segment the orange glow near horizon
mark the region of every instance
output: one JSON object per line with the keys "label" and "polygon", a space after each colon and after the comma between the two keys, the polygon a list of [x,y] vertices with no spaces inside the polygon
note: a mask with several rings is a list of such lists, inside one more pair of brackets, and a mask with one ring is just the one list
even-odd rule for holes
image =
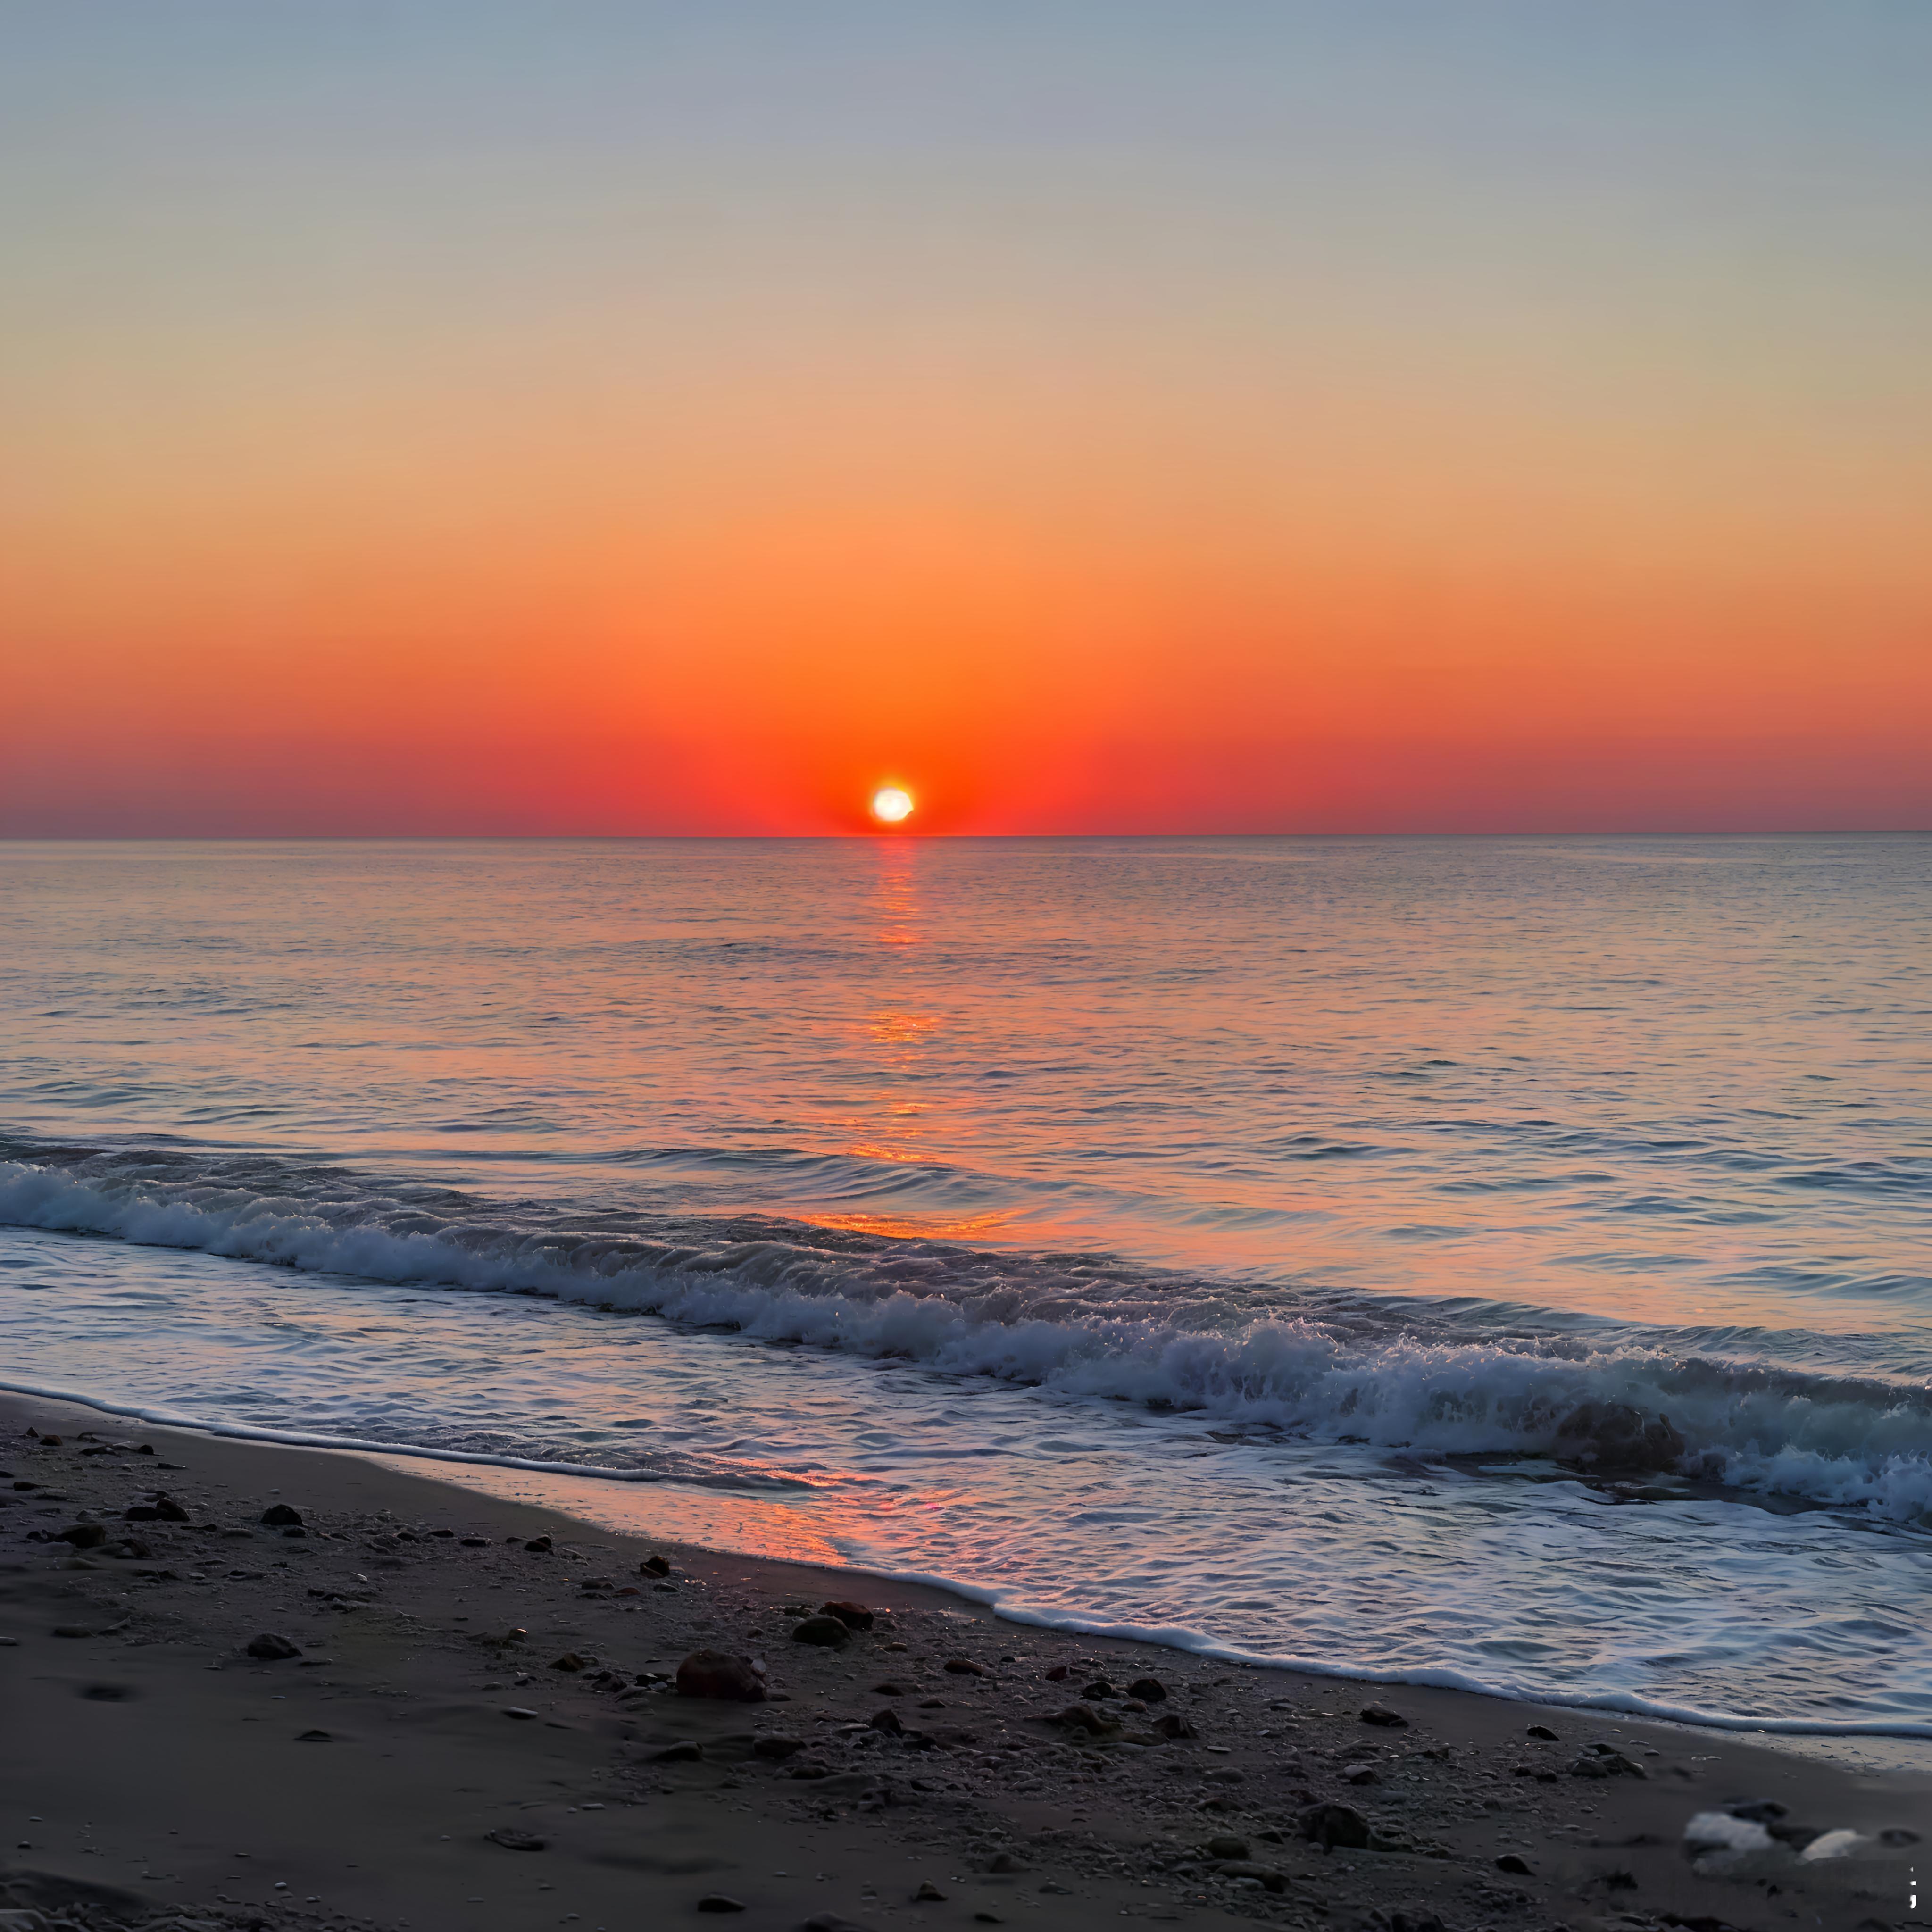
{"label": "orange glow near horizon", "polygon": [[16,178],[45,184],[8,266],[24,296],[0,314],[11,488],[0,484],[0,836],[878,835],[885,774],[916,773],[917,834],[1846,830],[1932,825],[1932,396],[1921,350],[1932,286],[1899,187],[1931,135],[1893,25],[1841,36],[1860,82],[1825,91],[1768,35],[1690,80],[1684,36],[1574,22],[1521,35],[1468,22],[1390,36],[1348,8],[1236,9],[1210,33],[1059,10],[874,9],[788,52],[776,9],[754,34],[700,9],[664,43],[655,9],[592,8],[583,35],[553,35],[507,9],[481,34],[449,0],[398,10],[394,47],[316,9],[252,9],[233,50],[193,60],[110,0],[126,32],[89,32],[89,10],[38,9],[21,85],[40,106],[0,130]]}

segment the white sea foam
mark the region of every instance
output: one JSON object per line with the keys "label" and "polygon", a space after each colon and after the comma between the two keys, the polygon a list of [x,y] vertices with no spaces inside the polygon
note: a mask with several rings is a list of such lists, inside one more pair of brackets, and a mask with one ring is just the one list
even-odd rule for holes
{"label": "white sea foam", "polygon": [[870,1356],[901,1358],[938,1371],[1042,1384],[1070,1395],[1204,1412],[1234,1425],[1273,1426],[1316,1440],[1357,1441],[1438,1455],[1555,1451],[1616,1462],[1616,1412],[1671,1426],[1671,1460],[1688,1473],[1907,1522],[1932,1516],[1932,1408],[1921,1390],[1622,1343],[1604,1347],[1449,1338],[1438,1328],[1403,1331],[1400,1304],[1384,1304],[1373,1323],[1291,1316],[1195,1326],[1160,1310],[1154,1298],[1070,1280],[1064,1264],[924,1243],[876,1243],[852,1250],[813,1244],[807,1229],[708,1242],[682,1223],[674,1240],[464,1218],[316,1175],[274,1192],[201,1178],[179,1180],[98,1156],[78,1170],[55,1162],[0,1161],[0,1222],[97,1234],[386,1282],[542,1295]]}

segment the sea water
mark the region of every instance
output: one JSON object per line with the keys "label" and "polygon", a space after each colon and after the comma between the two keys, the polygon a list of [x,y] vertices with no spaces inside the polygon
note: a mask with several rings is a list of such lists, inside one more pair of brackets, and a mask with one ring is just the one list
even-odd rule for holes
{"label": "sea water", "polygon": [[19,844],[0,847],[0,1381],[148,1418],[427,1456],[457,1480],[567,1480],[587,1515],[744,1550],[949,1581],[1023,1617],[1346,1672],[1736,1723],[1932,1737],[1932,1206],[1931,838],[1902,835],[1786,838]]}

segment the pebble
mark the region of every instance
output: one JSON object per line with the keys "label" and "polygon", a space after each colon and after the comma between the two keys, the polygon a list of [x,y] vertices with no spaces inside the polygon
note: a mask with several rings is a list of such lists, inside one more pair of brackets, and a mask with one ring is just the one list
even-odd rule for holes
{"label": "pebble", "polygon": [[955,1675],[984,1677],[988,1674],[983,1666],[971,1660],[962,1658],[954,1658],[946,1660],[943,1667],[946,1672]]}
{"label": "pebble", "polygon": [[724,1913],[741,1912],[746,1909],[742,1901],[724,1894],[713,1893],[704,1895],[698,1900],[696,1909],[703,1912]]}
{"label": "pebble", "polygon": [[325,1730],[312,1729],[298,1735],[296,1741],[319,1743],[334,1741],[332,1734]]}
{"label": "pebble", "polygon": [[264,1510],[259,1520],[263,1526],[280,1528],[302,1526],[304,1520],[300,1513],[291,1506],[283,1503],[276,1503]]}
{"label": "pebble", "polygon": [[508,1827],[500,1827],[484,1834],[487,1840],[504,1848],[521,1852],[541,1852],[548,1849],[548,1840],[540,1837]]}
{"label": "pebble", "polygon": [[826,1602],[820,1606],[820,1614],[835,1618],[853,1630],[868,1630],[874,1628],[874,1614],[869,1608],[852,1600],[840,1600]]}
{"label": "pebble", "polygon": [[280,1660],[299,1657],[302,1654],[300,1648],[286,1638],[276,1634],[264,1632],[253,1638],[244,1647],[246,1654],[261,1660]]}
{"label": "pebble", "polygon": [[650,1753],[650,1761],[664,1763],[698,1762],[702,1760],[704,1754],[701,1745],[694,1741],[684,1739]]}
{"label": "pebble", "polygon": [[1361,1722],[1373,1726],[1391,1728],[1408,1728],[1408,1721],[1406,1717],[1384,1706],[1372,1704],[1362,1708],[1359,1714]]}
{"label": "pebble", "polygon": [[847,1624],[836,1616],[821,1614],[808,1617],[794,1628],[790,1635],[794,1642],[829,1648],[842,1647],[850,1641],[851,1633]]}
{"label": "pebble", "polygon": [[912,1895],[913,1902],[945,1902],[949,1896],[928,1880],[922,1882]]}
{"label": "pebble", "polygon": [[660,1555],[654,1554],[640,1561],[638,1567],[639,1573],[657,1577],[665,1577],[672,1574],[672,1566],[668,1559]]}
{"label": "pebble", "polygon": [[767,1694],[763,1670],[749,1658],[705,1648],[690,1653],[679,1665],[676,1678],[677,1693],[682,1696],[728,1701],[762,1702]]}

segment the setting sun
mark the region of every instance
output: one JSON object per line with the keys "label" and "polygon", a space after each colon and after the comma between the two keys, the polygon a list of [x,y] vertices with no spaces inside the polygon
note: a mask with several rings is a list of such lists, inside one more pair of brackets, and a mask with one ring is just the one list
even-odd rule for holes
{"label": "setting sun", "polygon": [[914,808],[914,800],[908,790],[896,786],[884,786],[876,791],[871,800],[870,809],[874,818],[884,824],[898,824],[908,818]]}

